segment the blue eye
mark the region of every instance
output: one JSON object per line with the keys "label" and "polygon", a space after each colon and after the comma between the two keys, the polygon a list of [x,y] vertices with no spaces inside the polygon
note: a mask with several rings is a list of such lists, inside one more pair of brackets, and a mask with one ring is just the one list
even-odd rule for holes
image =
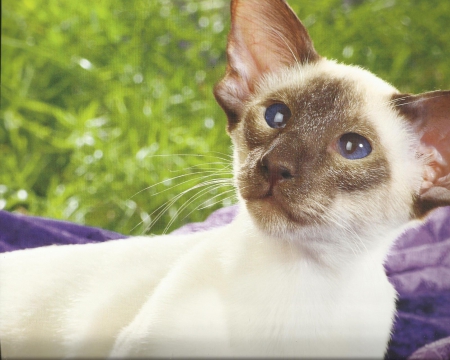
{"label": "blue eye", "polygon": [[271,105],[266,109],[265,114],[265,119],[268,125],[272,128],[284,128],[291,116],[291,112],[289,108],[285,104],[281,103],[276,103]]}
{"label": "blue eye", "polygon": [[351,160],[359,159],[363,158],[367,156],[371,153],[372,149],[370,144],[368,140],[364,137],[358,134],[354,133],[347,133],[342,135],[338,142],[338,146],[340,154],[344,157]]}

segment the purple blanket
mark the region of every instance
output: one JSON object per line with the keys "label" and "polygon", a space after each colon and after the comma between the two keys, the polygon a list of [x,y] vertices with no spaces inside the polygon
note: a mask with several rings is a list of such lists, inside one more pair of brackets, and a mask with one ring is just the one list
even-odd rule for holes
{"label": "purple blanket", "polygon": [[[386,272],[399,294],[397,306],[397,316],[386,359],[450,359],[450,206],[434,211],[423,225],[409,230],[399,238],[386,264]],[[126,236],[109,231],[65,222],[13,214],[0,210],[0,252],[3,252],[54,244],[80,244],[123,238]],[[215,211],[205,222],[186,225],[174,232],[180,234],[201,231],[229,223],[235,216],[238,207],[233,206]]]}

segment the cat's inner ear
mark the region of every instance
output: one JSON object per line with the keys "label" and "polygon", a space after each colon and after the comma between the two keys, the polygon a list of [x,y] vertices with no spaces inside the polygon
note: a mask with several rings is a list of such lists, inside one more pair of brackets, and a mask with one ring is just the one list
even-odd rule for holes
{"label": "cat's inner ear", "polygon": [[237,121],[244,102],[252,92],[256,83],[264,73],[277,72],[280,68],[317,61],[320,57],[315,50],[307,31],[291,8],[282,0],[261,1],[257,0],[232,0],[231,5],[231,28],[227,45],[228,65],[225,78],[217,85],[214,92],[217,100],[227,114],[230,122]]}
{"label": "cat's inner ear", "polygon": [[414,130],[418,135],[420,140],[420,144],[416,152],[420,155],[424,157],[425,165],[422,184],[419,195],[419,203],[421,212],[425,212],[437,206],[450,205],[450,91],[436,91],[417,95],[395,95],[394,100],[397,110],[406,117]]}

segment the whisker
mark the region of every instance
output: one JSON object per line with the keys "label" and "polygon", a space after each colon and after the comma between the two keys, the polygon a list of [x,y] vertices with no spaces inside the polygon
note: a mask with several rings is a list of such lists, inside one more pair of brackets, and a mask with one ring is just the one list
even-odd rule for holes
{"label": "whisker", "polygon": [[[189,190],[188,190],[177,195],[172,199],[166,202],[160,206],[148,216],[151,217],[155,212],[159,211],[155,217],[155,218],[151,220],[150,224],[144,229],[144,233],[148,233],[150,230],[156,223],[167,211],[171,206],[187,192],[191,190],[190,188]],[[159,210],[162,208],[161,212]]]}
{"label": "whisker", "polygon": [[212,174],[198,177],[194,179],[190,179],[174,185],[159,192],[151,195],[151,196],[155,196],[170,190],[186,183],[196,180],[204,180],[212,177],[216,177],[217,175],[217,173],[213,172]]}
{"label": "whisker", "polygon": [[[206,204],[205,206],[197,208],[196,210],[201,210],[206,209],[212,207],[217,204],[224,201],[224,200],[229,199],[233,197],[236,197],[236,194],[234,194],[235,191],[234,187],[233,189],[228,190],[223,192],[204,202],[205,203],[208,201],[210,201],[215,198],[226,194],[232,192],[233,194],[233,195],[229,196],[226,196],[226,197],[209,204]],[[202,205],[201,203],[200,206]]]}
{"label": "whisker", "polygon": [[169,181],[175,180],[180,178],[193,175],[192,173],[188,174],[185,174],[174,177],[167,179],[161,181],[157,183],[144,188],[137,192],[129,198],[127,199],[130,200],[137,195],[141,193],[154,187]]}
{"label": "whisker", "polygon": [[[194,169],[207,170],[212,170],[212,168],[211,167],[207,167],[205,166],[216,165],[223,165],[223,168],[216,169],[219,171],[225,171],[225,169],[227,169],[226,171],[230,171],[232,165],[230,163],[218,162],[210,162],[212,163],[207,163],[195,165],[185,168],[182,169],[172,170],[172,172],[178,172],[190,170]],[[206,168],[201,168],[201,167],[205,167]]]}
{"label": "whisker", "polygon": [[[164,192],[172,189],[176,187],[192,181],[193,181],[210,177],[215,176],[217,175],[217,171],[213,170],[206,170],[202,172],[205,173],[209,173],[212,175],[203,176],[189,179],[165,189],[152,195],[153,196],[158,195]],[[200,173],[190,173],[188,174],[184,174],[167,179],[161,181],[157,183],[147,187],[139,191],[129,198],[128,200],[130,200],[137,195],[158,185],[171,181],[185,177],[190,176],[198,175]],[[227,172],[223,172],[224,175]]]}
{"label": "whisker", "polygon": [[215,188],[219,188],[223,186],[221,182],[217,182],[213,180],[208,184],[204,184],[206,187],[193,196],[180,207],[164,229],[163,233],[166,233],[167,231],[170,227],[175,221],[180,213],[194,201],[204,194],[205,193]]}
{"label": "whisker", "polygon": [[214,154],[218,154],[224,156],[229,159],[233,160],[234,158],[234,156],[232,154],[219,152],[215,151],[211,151],[210,153]]}
{"label": "whisker", "polygon": [[[196,157],[214,157],[216,158],[227,162],[230,161],[230,157],[232,160],[232,156],[226,158],[214,155],[209,155],[195,154],[183,153],[180,153],[176,154],[153,154],[145,156],[144,158],[163,157],[173,157],[177,156]],[[214,152],[217,153],[219,152]]]}
{"label": "whisker", "polygon": [[[211,207],[212,207],[218,203],[219,203],[225,199],[221,199],[211,204],[202,207],[202,205],[209,201],[210,201],[215,198],[222,196],[230,192],[234,192],[235,190],[236,189],[232,189],[221,193],[209,199],[208,199],[197,206],[185,216],[182,220],[186,219],[187,217],[195,211],[205,209]],[[225,198],[229,198],[232,196],[228,196]]]}
{"label": "whisker", "polygon": [[[153,214],[154,214],[159,211],[159,212],[156,216],[146,228],[144,231],[145,233],[149,231],[154,225],[167,211],[170,207],[184,195],[191,191],[192,191],[201,187],[209,185],[215,181],[221,181],[219,180],[209,180],[196,185],[190,188],[185,190],[178,194],[172,199],[168,201],[160,206],[149,215],[150,218]],[[142,220],[140,223],[133,228],[133,230],[143,222]],[[227,180],[225,179],[220,179],[223,180]]]}

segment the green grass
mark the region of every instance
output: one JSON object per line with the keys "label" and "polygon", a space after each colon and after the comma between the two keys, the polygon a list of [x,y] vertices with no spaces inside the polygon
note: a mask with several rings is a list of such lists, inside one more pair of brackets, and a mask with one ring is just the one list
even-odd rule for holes
{"label": "green grass", "polygon": [[[169,231],[186,222],[203,220],[211,210],[233,202],[229,187],[216,183],[197,188],[177,199],[177,195],[204,181],[230,178],[230,142],[225,131],[226,118],[212,96],[212,87],[224,72],[226,37],[229,26],[228,2],[219,0],[190,1],[186,0],[107,0],[93,1],[18,0],[2,2],[2,75],[0,129],[0,208],[97,226],[128,234],[144,233],[167,203],[167,209],[151,229],[151,233],[160,233],[170,224]],[[368,68],[403,91],[417,92],[450,87],[450,31],[450,2],[391,0],[319,0],[312,1],[292,1],[292,6],[307,25],[319,54]],[[178,213],[176,220],[171,224],[171,217]]]}

